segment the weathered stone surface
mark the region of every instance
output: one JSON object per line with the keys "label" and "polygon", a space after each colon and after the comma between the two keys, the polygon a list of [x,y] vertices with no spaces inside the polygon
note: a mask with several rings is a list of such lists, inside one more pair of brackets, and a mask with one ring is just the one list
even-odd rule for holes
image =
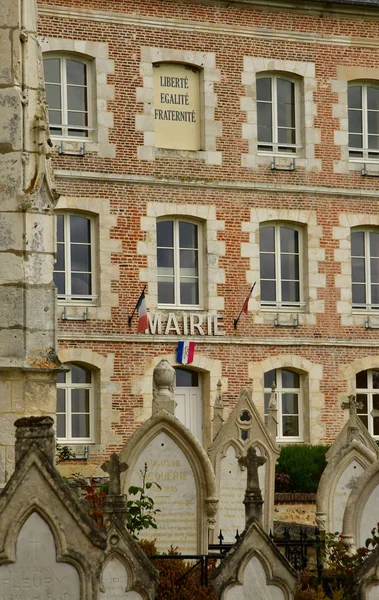
{"label": "weathered stone surface", "polygon": [[[22,111],[20,99],[20,91],[14,88],[11,88],[5,92],[4,89],[0,95],[0,148],[4,149],[9,148],[8,152],[20,151],[22,147]],[[2,31],[0,28],[0,52],[2,51],[1,44],[1,37]]]}

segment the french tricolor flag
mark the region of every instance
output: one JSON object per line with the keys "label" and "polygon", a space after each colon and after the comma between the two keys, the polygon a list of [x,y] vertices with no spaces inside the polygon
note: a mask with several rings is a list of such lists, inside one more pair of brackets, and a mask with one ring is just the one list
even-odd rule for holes
{"label": "french tricolor flag", "polygon": [[194,358],[194,354],[195,342],[189,341],[181,341],[178,343],[177,354],[177,362],[184,365],[192,363]]}
{"label": "french tricolor flag", "polygon": [[139,316],[139,319],[137,329],[137,333],[140,333],[145,331],[148,327],[148,319],[146,305],[146,300],[145,296],[144,291],[143,291],[137,303],[137,307]]}

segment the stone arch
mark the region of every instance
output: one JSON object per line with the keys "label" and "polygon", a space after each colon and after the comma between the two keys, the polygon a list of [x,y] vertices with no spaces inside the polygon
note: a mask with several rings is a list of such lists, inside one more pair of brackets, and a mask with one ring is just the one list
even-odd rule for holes
{"label": "stone arch", "polygon": [[[243,600],[245,587],[251,591],[251,586],[252,580],[258,586],[259,591],[263,592],[265,600],[269,595],[271,599],[270,588],[278,588],[283,593],[278,596],[278,590],[275,590],[275,599],[282,600],[289,598],[288,591],[282,582],[274,575],[270,564],[262,552],[258,550],[254,550],[246,554],[242,562],[238,571],[238,583],[234,583],[224,590],[221,600]],[[254,578],[248,575],[247,571],[249,567],[254,574]]]}
{"label": "stone arch", "polygon": [[132,378],[133,387],[137,389],[143,396],[143,403],[144,409],[141,416],[146,420],[150,417],[152,412],[153,391],[153,373],[156,366],[164,359],[174,368],[179,367],[197,371],[203,375],[203,396],[204,448],[211,443],[211,423],[213,416],[213,408],[217,393],[217,383],[221,379],[223,392],[227,390],[227,378],[222,378],[222,361],[209,358],[205,355],[195,351],[194,360],[190,365],[183,365],[177,362],[175,353],[161,354],[154,357],[147,365],[144,373],[144,377],[136,376]]}
{"label": "stone arch", "polygon": [[339,366],[339,372],[338,372],[340,380],[346,380],[347,384],[347,391],[341,394],[341,400],[346,399],[346,395],[354,394],[355,390],[355,375],[361,371],[372,369],[379,368],[379,353],[378,355],[368,356],[359,358],[348,364],[342,365]]}
{"label": "stone arch", "polygon": [[249,378],[252,380],[253,391],[252,398],[260,413],[263,417],[264,405],[264,385],[263,383],[264,373],[273,369],[284,368],[289,368],[299,373],[304,379],[303,383],[304,437],[304,441],[312,443],[316,443],[323,439],[325,435],[325,426],[321,421],[321,415],[325,402],[325,397],[321,390],[321,384],[323,372],[323,368],[321,364],[315,363],[299,355],[285,354],[270,357],[260,362],[249,362],[248,369]]}
{"label": "stone arch", "polygon": [[377,507],[379,502],[379,461],[374,461],[355,483],[347,502],[343,520],[343,527],[342,538],[345,544],[353,551],[357,548],[364,545],[366,540],[370,535],[372,528],[376,526],[378,520],[375,516]]}
{"label": "stone arch", "polygon": [[376,460],[377,456],[367,447],[358,440],[353,440],[347,447],[343,448],[334,455],[326,467],[321,477],[317,492],[316,507],[316,516],[319,528],[328,532],[342,531],[343,519],[344,511],[351,492],[351,487],[355,479],[361,476],[364,471]]}
{"label": "stone arch", "polygon": [[[115,549],[114,551],[107,556],[102,568],[100,579],[100,592],[110,592],[118,596],[118,594],[126,599],[130,598],[130,600],[144,600],[148,597],[145,592],[134,585],[133,570],[126,557]],[[116,567],[111,576],[111,584],[106,579],[106,573],[107,569],[110,570],[112,561],[113,563],[113,570],[116,565]]]}
{"label": "stone arch", "polygon": [[[112,426],[119,422],[120,416],[119,411],[112,411],[112,400],[113,394],[121,393],[121,384],[111,380],[114,370],[114,354],[110,353],[105,356],[86,348],[61,348],[58,353],[60,359],[62,363],[79,363],[83,364],[94,371],[97,377],[95,388],[95,405],[97,414],[96,425],[96,437],[101,445],[120,444],[121,437],[115,433]],[[99,475],[103,472],[99,470]]]}
{"label": "stone arch", "polygon": [[[202,446],[187,428],[177,419],[166,411],[162,410],[148,420],[134,432],[120,453],[120,458],[130,466],[123,478],[123,488],[126,492],[135,473],[136,468],[143,452],[160,436],[179,449],[178,454],[185,457],[192,472],[196,490],[195,506],[196,522],[196,552],[205,552],[208,544],[208,529],[213,527],[215,513],[217,509],[216,484],[214,472],[210,461]],[[153,537],[157,537],[156,529]],[[170,468],[171,464],[164,467]]]}

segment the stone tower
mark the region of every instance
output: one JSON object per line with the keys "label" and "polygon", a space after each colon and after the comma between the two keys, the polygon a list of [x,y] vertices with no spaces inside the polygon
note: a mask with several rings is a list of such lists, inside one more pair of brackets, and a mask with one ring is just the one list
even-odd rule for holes
{"label": "stone tower", "polygon": [[14,452],[12,447],[14,438],[14,420],[25,415],[51,415],[55,413],[55,378],[59,362],[56,355],[55,307],[55,288],[53,284],[54,246],[54,222],[53,209],[58,198],[53,184],[49,157],[48,128],[41,55],[36,36],[37,9],[35,0],[2,0],[0,35],[0,310],[0,485],[6,481],[13,470]]}

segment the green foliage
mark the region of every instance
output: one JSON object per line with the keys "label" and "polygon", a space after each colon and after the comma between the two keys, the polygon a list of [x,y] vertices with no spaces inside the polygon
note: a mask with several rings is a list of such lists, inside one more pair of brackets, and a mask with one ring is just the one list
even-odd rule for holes
{"label": "green foliage", "polygon": [[74,451],[68,446],[64,446],[56,445],[56,460],[57,464],[58,464],[63,461],[75,459],[76,455]]}
{"label": "green foliage", "polygon": [[[154,501],[152,497],[147,495],[145,492],[155,486],[159,489],[161,489],[158,483],[146,481],[147,471],[147,465],[145,462],[144,469],[140,471],[142,478],[142,483],[140,487],[136,486],[130,486],[128,490],[127,509],[127,528],[136,540],[138,537],[138,533],[145,529],[152,528],[157,529],[155,516],[159,510],[154,508]],[[130,496],[136,496],[136,498],[130,498]]]}
{"label": "green foliage", "polygon": [[282,447],[276,469],[276,474],[288,474],[290,478],[288,491],[308,493],[309,492],[316,492],[321,475],[326,465],[325,455],[329,447],[321,445],[291,445]]}

